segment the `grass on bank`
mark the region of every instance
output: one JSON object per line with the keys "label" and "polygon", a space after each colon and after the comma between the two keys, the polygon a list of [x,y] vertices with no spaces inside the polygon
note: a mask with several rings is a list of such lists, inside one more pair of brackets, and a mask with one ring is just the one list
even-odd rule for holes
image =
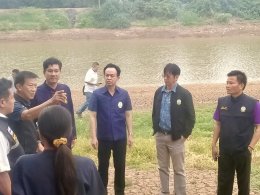
{"label": "grass on bank", "polygon": [[67,18],[65,11],[51,10],[47,10],[32,8],[22,8],[24,9],[15,10],[11,10],[8,12],[0,12],[0,31],[22,30],[37,30],[58,29],[65,29],[70,27],[68,16]]}
{"label": "grass on bank", "polygon": [[[30,30],[66,29],[73,28],[99,28],[118,29],[127,28],[133,26],[151,27],[168,26],[180,26],[178,25],[188,26],[211,25],[226,24],[237,21],[237,18],[228,13],[216,13],[209,17],[201,16],[196,12],[189,10],[180,10],[174,14],[174,17],[167,17],[158,13],[157,15],[138,16],[138,13],[135,17],[128,13],[127,9],[115,3],[108,3],[100,9],[95,9],[91,10],[87,8],[78,10],[79,9],[43,9],[28,7],[30,8],[12,9],[0,12],[0,31]],[[244,19],[240,18],[241,22]],[[161,9],[160,12],[164,13]]]}
{"label": "grass on bank", "polygon": [[[188,168],[202,170],[217,170],[217,163],[212,160],[211,155],[211,142],[213,123],[212,117],[215,105],[200,105],[196,107],[196,124],[192,134],[186,143],[186,167]],[[151,112],[134,111],[133,116],[134,145],[134,146],[127,151],[127,166],[137,169],[144,169],[148,170],[157,167],[157,163],[154,137],[152,135],[152,131]],[[97,162],[97,151],[92,148],[90,144],[90,137],[88,117],[76,120],[78,133],[78,139],[75,148],[73,149],[74,153],[83,156],[87,156]],[[251,187],[260,191],[260,143],[253,152],[252,166],[251,183]]]}

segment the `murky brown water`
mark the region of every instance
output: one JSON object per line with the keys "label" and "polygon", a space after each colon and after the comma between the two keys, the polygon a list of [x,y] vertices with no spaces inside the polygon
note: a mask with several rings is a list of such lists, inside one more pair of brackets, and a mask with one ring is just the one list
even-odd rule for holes
{"label": "murky brown water", "polygon": [[42,70],[42,61],[48,57],[52,56],[56,56],[63,62],[62,81],[68,84],[74,89],[79,89],[81,88],[85,73],[93,61],[97,61],[104,65],[111,62],[120,65],[122,72],[120,83],[122,85],[158,85],[163,82],[161,76],[164,65],[170,62],[177,63],[181,68],[182,72],[179,83],[206,83],[225,82],[227,72],[233,69],[240,69],[246,72],[250,81],[260,80],[260,37],[252,36],[237,36],[235,37],[211,38],[184,38],[172,39],[118,40],[84,40],[50,41],[42,41],[0,42],[0,66],[1,72],[0,76],[9,76],[10,71],[14,68],[18,68],[22,70],[30,70],[36,73],[43,79]]}

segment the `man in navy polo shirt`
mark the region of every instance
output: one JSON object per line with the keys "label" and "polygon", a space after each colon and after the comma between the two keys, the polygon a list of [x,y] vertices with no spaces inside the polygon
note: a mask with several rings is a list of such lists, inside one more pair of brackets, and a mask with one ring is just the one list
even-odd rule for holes
{"label": "man in navy polo shirt", "polygon": [[52,98],[55,93],[58,92],[64,94],[67,98],[65,102],[60,103],[60,105],[66,108],[71,113],[72,119],[72,133],[69,138],[69,147],[72,147],[74,144],[77,136],[76,133],[76,128],[75,124],[74,111],[70,87],[65,84],[59,83],[60,75],[61,73],[62,63],[59,59],[52,57],[50,57],[43,62],[43,71],[45,79],[44,83],[37,87],[37,90],[33,100],[32,101],[32,107],[37,106],[43,103]]}
{"label": "man in navy polo shirt", "polygon": [[[215,121],[213,138],[212,141],[212,155],[214,160],[218,162],[218,184],[217,195],[232,195],[235,171],[237,175],[238,191],[239,189],[238,195],[249,195],[250,191],[251,154],[260,137],[260,105],[257,100],[244,94],[243,91],[247,83],[247,79],[246,74],[238,70],[234,70],[227,74],[227,79],[226,88],[228,96],[219,98],[217,107],[213,117]],[[219,138],[219,153],[216,145]]]}
{"label": "man in navy polo shirt", "polygon": [[132,107],[129,95],[127,91],[117,86],[116,84],[120,77],[120,69],[117,65],[109,64],[104,68],[105,86],[94,91],[92,96],[91,96],[89,105],[91,130],[92,134],[91,144],[94,149],[98,149],[98,170],[104,184],[105,188],[107,188],[108,180],[108,176],[109,160],[111,155],[111,151],[113,151],[113,159],[115,170],[114,190],[116,195],[124,195],[125,181],[125,171],[126,149],[127,141],[129,146],[133,145],[132,126]]}
{"label": "man in navy polo shirt", "polygon": [[38,76],[32,72],[28,71],[21,71],[16,75],[15,82],[16,92],[14,95],[15,100],[14,105],[14,109],[12,113],[8,114],[8,122],[11,129],[13,130],[17,137],[26,154],[31,154],[42,151],[44,149],[39,139],[37,128],[34,121],[38,116],[42,109],[48,106],[62,103],[67,99],[62,93],[56,92],[53,97],[43,103],[31,108],[31,101],[34,97],[36,91],[37,85],[37,80]]}

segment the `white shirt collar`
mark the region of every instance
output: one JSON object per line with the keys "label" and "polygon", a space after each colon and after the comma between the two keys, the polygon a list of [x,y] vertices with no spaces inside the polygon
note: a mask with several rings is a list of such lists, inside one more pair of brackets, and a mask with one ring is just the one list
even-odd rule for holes
{"label": "white shirt collar", "polygon": [[3,115],[5,114],[0,113],[0,117],[5,118],[7,118],[7,116]]}

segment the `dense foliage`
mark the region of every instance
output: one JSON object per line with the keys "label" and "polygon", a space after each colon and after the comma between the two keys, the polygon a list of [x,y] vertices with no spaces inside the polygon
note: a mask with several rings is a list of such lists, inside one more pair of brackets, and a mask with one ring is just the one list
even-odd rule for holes
{"label": "dense foliage", "polygon": [[118,28],[124,28],[130,26],[131,22],[142,21],[147,21],[145,26],[150,26],[146,24],[153,21],[155,25],[162,24],[166,21],[170,21],[179,22],[184,25],[194,25],[203,23],[210,23],[214,22],[221,23],[226,23],[233,17],[245,19],[260,19],[260,0],[120,0],[108,0],[102,4],[101,8],[96,11],[80,17],[79,23],[78,27],[95,27]]}
{"label": "dense foliage", "polygon": [[[184,11],[193,12],[200,16],[213,16],[219,13],[228,13],[234,16],[249,19],[255,19],[260,17],[260,0],[113,0],[116,2],[121,4],[121,6],[127,8],[122,12],[131,12],[132,15],[139,19],[142,19],[148,17],[163,17],[172,18],[176,17],[179,11]],[[108,3],[114,3],[109,0],[0,0],[0,8],[4,9],[9,8],[35,7],[38,8],[75,8],[94,7],[98,7]]]}
{"label": "dense foliage", "polygon": [[[79,28],[126,28],[132,25],[147,26],[154,26],[171,25],[176,22],[185,25],[193,25],[219,23],[228,23],[230,19],[237,18],[245,20],[260,20],[260,0],[0,0],[0,8],[20,8],[29,7],[33,7],[40,12],[38,17],[33,16],[33,10],[28,11],[28,8],[24,9],[26,13],[30,12],[32,18],[40,17],[39,24],[30,21],[31,25],[27,25],[23,28],[24,23],[23,18],[19,16],[19,12],[12,13],[12,11],[4,13],[0,12],[0,30],[31,29],[68,28],[78,27]],[[50,10],[41,11],[41,8],[72,8],[52,13]],[[16,22],[13,18],[19,18]],[[50,24],[54,22],[52,18],[54,18],[55,24]],[[74,8],[84,8],[79,10]],[[57,18],[52,15],[56,14]]]}
{"label": "dense foliage", "polygon": [[91,7],[96,5],[97,0],[0,0],[0,8],[4,9],[28,7],[47,8],[66,8],[85,7]]}

